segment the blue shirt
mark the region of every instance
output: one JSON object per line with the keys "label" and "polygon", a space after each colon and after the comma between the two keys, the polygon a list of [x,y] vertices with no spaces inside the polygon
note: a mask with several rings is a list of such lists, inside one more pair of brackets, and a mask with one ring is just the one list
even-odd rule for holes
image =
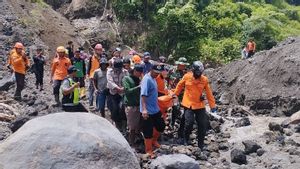
{"label": "blue shirt", "polygon": [[143,73],[145,74],[149,72],[150,72],[150,71],[152,68],[152,64],[149,62],[151,61],[144,63],[143,65],[144,69],[143,67]]}
{"label": "blue shirt", "polygon": [[140,106],[140,111],[141,113],[143,109],[142,106],[142,96],[146,96],[146,109],[149,115],[150,114],[155,114],[159,112],[160,110],[158,104],[158,92],[156,80],[150,76],[150,72],[143,77],[141,84],[141,89]]}

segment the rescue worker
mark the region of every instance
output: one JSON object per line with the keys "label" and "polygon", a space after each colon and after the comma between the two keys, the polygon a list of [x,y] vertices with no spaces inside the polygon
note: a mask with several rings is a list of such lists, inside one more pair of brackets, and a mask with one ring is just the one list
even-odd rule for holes
{"label": "rescue worker", "polygon": [[74,48],[73,41],[69,41],[67,44],[66,50],[68,51],[66,51],[70,60],[71,59],[74,57]]}
{"label": "rescue worker", "polygon": [[127,57],[128,58],[124,58],[123,61],[123,65],[124,69],[125,69],[129,72],[133,71],[132,70],[131,65],[131,60]]}
{"label": "rescue worker", "polygon": [[125,76],[122,80],[122,84],[124,88],[125,95],[124,96],[124,103],[126,107],[126,111],[127,123],[129,130],[129,139],[128,139],[131,146],[134,146],[135,139],[140,130],[140,111],[139,107],[140,89],[140,79],[142,75],[143,71],[143,66],[141,65],[135,65],[133,69],[133,70],[129,76]]}
{"label": "rescue worker", "polygon": [[132,60],[135,65],[136,64],[142,64],[142,60],[140,56],[136,54],[132,57]]}
{"label": "rescue worker", "polygon": [[94,48],[94,53],[92,57],[91,56],[88,63],[87,74],[87,75],[89,79],[89,103],[90,109],[93,108],[94,98],[94,90],[93,79],[95,70],[99,68],[100,66],[100,59],[102,56],[103,52],[103,48],[101,44],[96,44]]}
{"label": "rescue worker", "polygon": [[198,143],[198,147],[202,149],[204,145],[204,140],[209,124],[209,118],[206,113],[205,104],[205,98],[202,96],[204,91],[210,107],[212,112],[216,112],[216,106],[214,97],[209,84],[207,76],[202,75],[204,68],[203,64],[199,61],[195,61],[192,65],[192,71],[185,74],[178,84],[175,90],[175,93],[178,97],[184,89],[184,93],[182,103],[181,103],[185,110],[184,117],[185,115],[184,138],[184,144],[187,145],[189,144],[189,137],[192,131],[194,122],[196,120],[198,128],[197,135]]}
{"label": "rescue worker", "polygon": [[72,65],[73,65],[77,68],[78,72],[77,70],[76,75],[74,78],[75,83],[76,82],[80,82],[80,97],[83,98],[85,97],[85,85],[86,69],[85,60],[80,57],[80,51],[78,48],[75,52],[75,56],[71,59]]}
{"label": "rescue worker", "polygon": [[69,112],[88,112],[83,105],[79,102],[80,100],[80,82],[75,82],[74,78],[76,77],[76,74],[79,70],[74,66],[70,66],[67,71],[68,72],[68,76],[64,79],[61,86],[62,98],[62,107],[64,111]]}
{"label": "rescue worker", "polygon": [[246,48],[246,50],[248,54],[247,53],[247,58],[248,58],[252,57],[255,53],[256,49],[256,44],[252,38],[248,41]]}
{"label": "rescue worker", "polygon": [[121,55],[121,48],[115,48],[112,54],[112,58],[109,60],[109,64],[111,68],[112,67],[115,60],[118,59],[123,59]]}
{"label": "rescue worker", "polygon": [[111,118],[114,122],[117,128],[124,134],[126,131],[126,117],[124,104],[122,102],[122,98],[124,94],[124,88],[122,84],[122,80],[124,77],[129,75],[128,71],[123,68],[123,63],[121,59],[115,59],[113,63],[113,67],[108,69],[107,74],[107,81],[108,79],[107,87],[109,90],[110,95],[108,97],[108,109],[110,110],[111,114]]}
{"label": "rescue worker", "polygon": [[109,64],[106,58],[101,58],[100,61],[100,68],[99,68],[95,70],[93,79],[96,96],[96,111],[99,111],[102,117],[105,117],[105,105],[107,96],[109,93],[107,86],[107,69],[109,65]]}
{"label": "rescue worker", "polygon": [[[168,80],[168,84],[169,88],[174,89],[175,89],[178,83],[183,77],[187,71],[187,66],[189,66],[189,63],[188,63],[186,58],[185,57],[181,57],[176,61],[175,62],[176,66],[169,74]],[[178,105],[173,105],[172,109],[171,120],[171,125],[174,126],[175,124],[176,118],[177,120],[180,116],[180,125],[178,129],[178,132],[179,142],[183,143],[184,129],[184,121],[185,123],[184,116],[184,112],[182,112],[180,105],[181,104],[176,104]],[[181,93],[178,98],[178,101],[181,102],[182,100],[183,95]]]}
{"label": "rescue worker", "polygon": [[33,66],[36,79],[36,88],[37,90],[40,86],[40,91],[44,90],[43,89],[43,79],[44,73],[45,57],[43,55],[43,49],[40,47],[36,49],[36,56],[33,57],[34,64]]}
{"label": "rescue worker", "polygon": [[19,42],[17,42],[14,46],[14,50],[11,51],[8,61],[8,68],[13,70],[15,76],[16,84],[16,90],[14,95],[14,99],[17,100],[21,100],[21,93],[24,88],[25,82],[25,77],[26,71],[29,67],[30,62],[27,56],[26,56],[23,44]]}
{"label": "rescue worker", "polygon": [[144,72],[142,73],[146,74],[150,71],[152,67],[152,63],[150,62],[151,56],[149,52],[145,52],[143,56],[145,58],[143,60],[144,64],[143,62],[144,68]]}
{"label": "rescue worker", "polygon": [[163,70],[156,78],[157,85],[158,91],[158,97],[165,95],[169,94],[168,93],[167,83],[166,79],[168,75],[168,70],[166,65],[161,65]]}
{"label": "rescue worker", "polygon": [[157,141],[160,135],[164,130],[165,128],[165,124],[160,111],[158,104],[158,93],[157,84],[155,80],[156,77],[162,72],[163,68],[161,65],[153,65],[151,71],[144,76],[141,83],[140,111],[142,115],[142,129],[144,137],[145,149],[146,154],[148,154],[151,158],[155,158],[155,154],[153,152],[153,146],[159,149],[160,145]]}
{"label": "rescue worker", "polygon": [[60,105],[60,87],[63,80],[67,77],[68,73],[68,69],[71,65],[71,62],[69,58],[67,56],[66,58],[65,48],[62,46],[58,46],[56,52],[56,56],[53,60],[51,68],[51,72],[50,83],[53,83],[53,92],[57,107],[58,106]]}

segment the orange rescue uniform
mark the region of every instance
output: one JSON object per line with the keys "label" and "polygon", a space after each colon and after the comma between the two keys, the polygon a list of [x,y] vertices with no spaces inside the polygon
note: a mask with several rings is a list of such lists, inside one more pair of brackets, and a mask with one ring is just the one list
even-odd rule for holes
{"label": "orange rescue uniform", "polygon": [[204,100],[201,99],[202,95],[202,94],[205,90],[206,95],[210,108],[214,108],[216,107],[215,102],[215,100],[210,87],[208,79],[206,76],[202,75],[201,78],[195,79],[192,72],[188,72],[183,76],[182,80],[180,80],[175,90],[175,93],[178,97],[181,92],[184,88],[184,93],[182,103],[181,103],[183,107],[188,108],[193,110],[205,108],[205,104]]}
{"label": "orange rescue uniform", "polygon": [[93,78],[94,76],[94,74],[95,70],[99,68],[100,67],[100,63],[98,58],[96,56],[92,56],[90,66],[90,71],[88,72],[89,74],[89,78]]}
{"label": "orange rescue uniform", "polygon": [[67,71],[70,66],[71,66],[71,62],[69,58],[65,57],[56,57],[55,59],[54,57],[52,64],[51,71],[53,74],[53,80],[63,80],[67,77],[68,73]]}
{"label": "orange rescue uniform", "polygon": [[26,56],[26,59],[25,59],[21,56],[24,55],[24,51],[22,51],[22,54],[19,54],[15,51],[11,51],[10,54],[8,62],[9,65],[12,65],[12,69],[15,70],[13,71],[21,74],[25,74],[26,72],[26,67],[29,66],[30,63],[28,58]]}
{"label": "orange rescue uniform", "polygon": [[168,94],[168,90],[166,88],[166,82],[164,78],[160,75],[159,74],[156,78],[157,85],[158,91],[158,93],[164,94],[164,95]]}

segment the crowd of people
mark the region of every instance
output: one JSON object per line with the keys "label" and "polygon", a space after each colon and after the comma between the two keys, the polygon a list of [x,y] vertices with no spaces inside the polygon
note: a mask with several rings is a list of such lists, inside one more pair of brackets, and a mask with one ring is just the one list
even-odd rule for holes
{"label": "crowd of people", "polygon": [[[209,126],[209,118],[206,111],[205,105],[207,100],[211,112],[215,113],[217,110],[214,97],[207,77],[203,75],[204,67],[200,61],[195,61],[190,65],[185,57],[181,57],[172,65],[166,64],[167,58],[162,56],[156,61],[151,61],[151,55],[148,51],[140,54],[133,50],[126,56],[122,56],[120,48],[116,48],[109,59],[101,44],[95,44],[93,55],[89,57],[84,52],[82,48],[74,50],[73,44],[69,41],[67,49],[63,46],[57,47],[55,55],[51,64],[51,75],[50,77],[53,88],[53,94],[57,106],[61,106],[64,111],[69,112],[87,112],[95,106],[96,113],[107,119],[105,108],[107,107],[110,113],[110,117],[113,123],[120,131],[124,135],[128,132],[128,141],[132,147],[135,147],[136,141],[141,132],[144,140],[145,152],[153,159],[155,156],[153,149],[161,147],[158,141],[160,136],[164,131],[167,124],[174,125],[175,120],[180,120],[180,126],[178,130],[178,138],[183,145],[190,145],[190,137],[195,121],[198,127],[197,133],[198,145],[200,148],[204,148],[204,139]],[[29,59],[25,54],[23,44],[17,42],[10,54],[8,61],[8,67],[13,70],[16,80],[16,91],[14,96],[16,100],[21,100],[21,92],[24,87],[26,70],[30,67]],[[45,60],[42,48],[37,48],[36,55],[32,58],[34,70],[36,77],[36,88],[43,91],[43,83]],[[88,96],[89,108],[85,107],[80,100],[86,98],[85,87],[88,86]],[[167,118],[168,114],[168,110],[171,110],[171,117]],[[88,82],[87,86],[84,81]],[[171,119],[170,123],[167,119]]]}

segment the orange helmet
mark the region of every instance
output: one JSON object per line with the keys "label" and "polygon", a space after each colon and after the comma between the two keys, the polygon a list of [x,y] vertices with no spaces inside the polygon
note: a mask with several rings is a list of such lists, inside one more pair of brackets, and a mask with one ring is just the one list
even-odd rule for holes
{"label": "orange helmet", "polygon": [[18,42],[17,42],[14,47],[15,48],[19,48],[23,49],[24,47],[22,43]]}
{"label": "orange helmet", "polygon": [[134,55],[132,58],[132,60],[134,63],[135,64],[140,64],[142,60],[140,56],[138,55]]}

